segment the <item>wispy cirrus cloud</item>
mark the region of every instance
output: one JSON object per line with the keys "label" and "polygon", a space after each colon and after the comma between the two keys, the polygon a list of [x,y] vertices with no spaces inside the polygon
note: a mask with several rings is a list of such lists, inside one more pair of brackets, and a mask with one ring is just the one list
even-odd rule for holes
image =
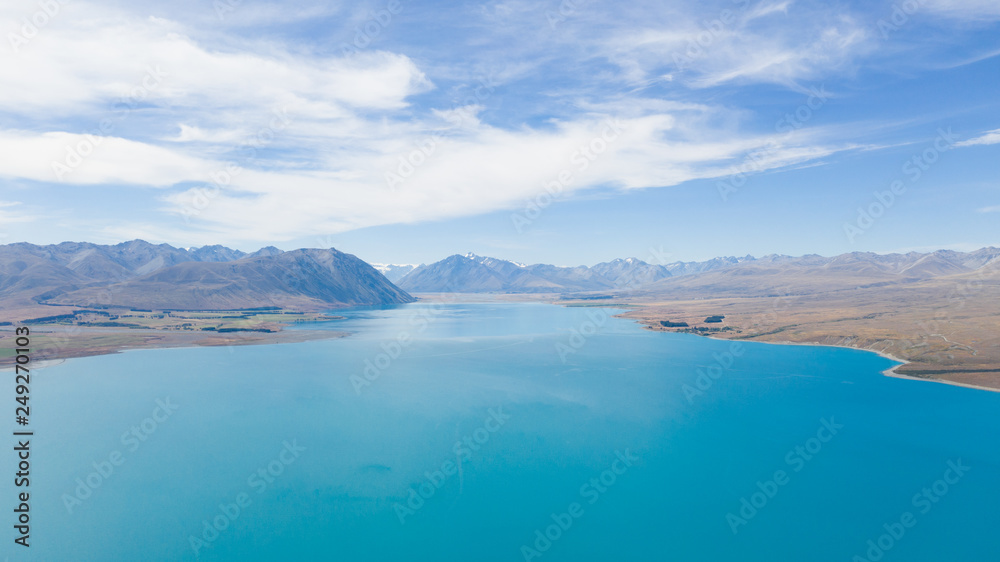
{"label": "wispy cirrus cloud", "polygon": [[[110,9],[89,5],[77,15],[66,13],[18,55],[4,59],[0,82],[0,112],[47,116],[19,129],[0,130],[0,176],[84,186],[111,184],[159,188],[155,204],[166,215],[163,224],[128,226],[130,232],[160,232],[181,243],[204,243],[216,239],[285,240],[317,231],[334,233],[371,226],[453,218],[519,206],[542,191],[543,186],[568,167],[576,173],[565,194],[602,186],[623,190],[673,186],[696,179],[726,176],[749,152],[768,146],[769,155],[758,171],[796,165],[852,147],[814,133],[790,137],[739,130],[740,110],[633,94],[609,100],[587,91],[571,93],[580,111],[535,125],[504,127],[481,118],[485,105],[414,104],[415,97],[434,89],[434,84],[408,55],[379,50],[318,56],[276,44],[245,42],[239,50],[206,44],[180,23],[157,18],[135,19]],[[438,139],[435,152],[397,190],[387,187],[386,174],[397,170],[401,159],[429,138]],[[583,168],[571,160],[605,133],[609,120],[618,122],[622,133]],[[109,116],[121,124],[109,135],[96,137],[66,129],[82,121],[87,130]],[[745,21],[761,21],[786,12],[789,2],[759,6],[744,16]],[[531,63],[515,62],[495,73],[508,81],[531,72]],[[55,172],[55,166],[83,150],[89,152],[69,171]],[[277,132],[265,126],[277,107],[288,115]],[[16,88],[17,77],[31,73],[35,80]],[[150,71],[159,76],[153,85],[143,85]],[[514,12],[501,10],[498,17],[515,18]],[[220,174],[228,176],[223,186],[215,185]],[[224,172],[235,162],[239,174]]]}
{"label": "wispy cirrus cloud", "polygon": [[794,85],[849,68],[859,57],[873,49],[870,31],[866,25],[848,12],[833,7],[788,1],[740,1],[719,5],[715,17],[705,18],[705,14],[683,13],[672,14],[670,27],[647,25],[639,29],[620,28],[607,42],[614,60],[628,68],[635,77],[664,74],[695,88],[706,88],[728,83],[768,83]]}
{"label": "wispy cirrus cloud", "polygon": [[[885,14],[809,0],[607,3],[576,1],[567,13],[560,4],[514,0],[444,10],[404,3],[402,13],[377,25],[379,40],[349,56],[339,48],[387,4],[325,2],[299,9],[272,2],[243,1],[220,17],[208,3],[182,0],[174,17],[160,4],[73,1],[26,44],[0,58],[0,176],[83,190],[100,199],[106,187],[135,188],[160,218],[152,222],[116,225],[109,236],[138,234],[185,244],[286,240],[316,232],[334,233],[371,226],[439,220],[520,207],[567,168],[575,171],[565,196],[596,190],[616,193],[728,176],[749,154],[766,149],[755,165],[756,172],[815,165],[834,155],[864,148],[856,123],[804,124],[791,135],[776,133],[774,122],[781,113],[796,112],[804,84],[852,74],[878,48],[874,22]],[[790,106],[760,108],[732,94],[746,86],[770,87],[790,95]],[[582,170],[572,159],[603,133],[609,120],[619,123],[622,133]],[[388,186],[386,176],[430,138],[434,148],[400,186]],[[108,119],[114,126],[73,170],[56,175],[53,166],[96,139],[86,136]],[[39,7],[29,0],[0,6],[0,20],[14,27]],[[951,14],[988,12],[990,6],[937,0],[932,4]],[[233,165],[241,170],[218,187],[215,179]],[[994,131],[966,144],[988,144]],[[269,126],[277,112],[284,116],[279,128]]]}
{"label": "wispy cirrus cloud", "polygon": [[36,217],[23,211],[17,212],[23,203],[15,201],[0,201],[0,229],[4,228],[6,225],[20,223],[30,222],[36,220]]}
{"label": "wispy cirrus cloud", "polygon": [[989,131],[977,137],[956,143],[956,146],[962,146],[991,145],[1000,143],[1000,129]]}

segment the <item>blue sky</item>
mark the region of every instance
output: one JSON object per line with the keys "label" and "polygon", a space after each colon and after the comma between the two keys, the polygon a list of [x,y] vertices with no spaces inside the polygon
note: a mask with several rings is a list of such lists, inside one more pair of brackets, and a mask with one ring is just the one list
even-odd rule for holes
{"label": "blue sky", "polygon": [[333,246],[375,263],[421,263],[468,251],[531,263],[590,264],[618,257],[696,261],[721,255],[883,252],[1000,245],[1000,95],[1000,4],[993,0],[632,2],[625,4],[591,0],[477,2],[266,2],[239,0],[154,2],[6,1],[0,9],[0,243],[81,240],[108,243],[138,238],[184,246],[220,243],[243,249]]}

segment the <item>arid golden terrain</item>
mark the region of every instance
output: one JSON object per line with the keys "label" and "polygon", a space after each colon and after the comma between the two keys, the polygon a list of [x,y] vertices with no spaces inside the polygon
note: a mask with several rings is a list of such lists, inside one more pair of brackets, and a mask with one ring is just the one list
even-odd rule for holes
{"label": "arid golden terrain", "polygon": [[[728,296],[692,298],[691,291],[679,291],[679,298],[645,294],[625,297],[616,301],[632,308],[624,317],[637,319],[652,330],[693,332],[720,338],[770,342],[806,343],[845,346],[876,351],[908,362],[894,370],[893,374],[1000,390],[1000,271],[995,267],[974,272],[915,282],[852,288],[835,287],[826,290],[792,280],[787,290],[766,296]],[[704,323],[711,315],[725,315],[722,323]],[[662,322],[688,323],[688,327],[663,327]]]}

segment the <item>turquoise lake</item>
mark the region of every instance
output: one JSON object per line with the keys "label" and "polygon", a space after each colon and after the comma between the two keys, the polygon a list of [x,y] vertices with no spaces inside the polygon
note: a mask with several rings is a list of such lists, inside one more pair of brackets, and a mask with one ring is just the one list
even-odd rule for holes
{"label": "turquoise lake", "polygon": [[[515,303],[422,304],[341,312],[349,318],[318,327],[351,333],[350,337],[284,345],[147,350],[71,360],[32,372],[31,549],[14,545],[13,453],[8,445],[3,461],[4,549],[10,561],[552,561],[831,561],[874,560],[912,562],[1000,560],[1000,394],[945,385],[888,378],[880,373],[895,363],[872,353],[847,349],[731,342],[646,331],[632,321],[610,317],[612,310]],[[13,410],[13,372],[0,393]]]}

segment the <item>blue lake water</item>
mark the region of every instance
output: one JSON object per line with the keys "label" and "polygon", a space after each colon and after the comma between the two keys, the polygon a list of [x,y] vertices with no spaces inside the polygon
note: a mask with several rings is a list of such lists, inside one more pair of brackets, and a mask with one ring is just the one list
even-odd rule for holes
{"label": "blue lake water", "polygon": [[[1000,394],[881,376],[894,363],[875,354],[845,349],[729,342],[645,331],[602,310],[535,304],[419,304],[389,309],[349,311],[347,320],[324,323],[322,329],[352,332],[348,338],[269,346],[149,350],[73,360],[36,371],[32,383],[31,548],[13,546],[15,489],[9,473],[0,486],[5,555],[12,561],[159,561],[396,560],[419,561],[850,561],[854,558],[912,562],[1000,559],[997,509],[1000,505]],[[13,455],[8,446],[0,463],[11,474]],[[5,384],[0,395],[13,405],[13,384]]]}

